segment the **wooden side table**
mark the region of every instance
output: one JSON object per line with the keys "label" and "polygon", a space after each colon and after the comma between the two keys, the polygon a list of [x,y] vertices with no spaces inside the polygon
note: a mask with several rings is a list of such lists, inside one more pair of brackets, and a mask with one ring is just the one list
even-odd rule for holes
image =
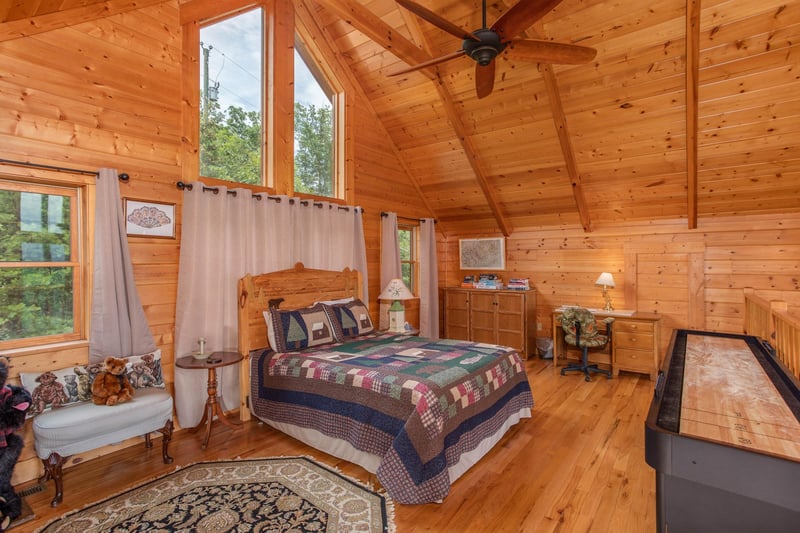
{"label": "wooden side table", "polygon": [[243,360],[243,356],[237,352],[227,351],[218,351],[211,353],[207,359],[197,359],[190,355],[179,358],[175,362],[176,367],[187,369],[204,369],[208,370],[207,397],[203,415],[201,421],[188,431],[194,432],[205,425],[205,435],[201,447],[206,448],[210,437],[212,424],[215,414],[221,423],[235,429],[243,423],[239,421],[230,421],[224,414],[221,408],[217,394],[217,384],[216,369],[222,367],[236,364]]}

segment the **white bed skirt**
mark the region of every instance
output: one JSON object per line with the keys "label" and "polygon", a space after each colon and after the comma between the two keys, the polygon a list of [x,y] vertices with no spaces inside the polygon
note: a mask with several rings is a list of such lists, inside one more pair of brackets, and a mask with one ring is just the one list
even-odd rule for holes
{"label": "white bed skirt", "polygon": [[[381,462],[381,457],[358,450],[345,440],[327,436],[318,431],[290,424],[257,417],[270,426],[314,448],[331,455],[358,465],[362,467],[371,473],[375,474]],[[522,419],[531,417],[531,409],[526,407],[510,415],[496,432],[482,440],[475,449],[461,455],[459,462],[448,468],[449,479],[451,484],[464,474],[496,445],[509,429]]]}

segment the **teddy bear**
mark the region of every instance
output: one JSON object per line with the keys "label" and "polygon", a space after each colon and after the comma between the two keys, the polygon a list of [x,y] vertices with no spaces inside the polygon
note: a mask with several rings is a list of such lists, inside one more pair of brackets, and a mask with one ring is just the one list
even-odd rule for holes
{"label": "teddy bear", "polygon": [[0,531],[5,531],[14,519],[20,516],[22,509],[22,500],[15,492],[11,482],[14,467],[24,446],[24,440],[13,432],[24,425],[27,411],[33,402],[31,396],[24,388],[6,384],[8,373],[9,363],[7,358],[0,356]]}
{"label": "teddy bear", "polygon": [[128,378],[126,370],[126,360],[109,356],[104,359],[104,370],[97,374],[92,385],[92,398],[94,404],[112,406],[121,403],[126,402],[132,398],[135,392]]}
{"label": "teddy bear", "polygon": [[156,379],[151,368],[147,366],[145,362],[141,361],[132,364],[132,367],[129,376],[132,385],[136,388],[145,388],[156,384]]}
{"label": "teddy bear", "polygon": [[98,362],[83,366],[75,366],[73,369],[77,377],[78,390],[77,395],[79,401],[87,401],[92,399],[92,384],[97,374],[103,371],[104,366],[103,363]]}
{"label": "teddy bear", "polygon": [[41,413],[46,409],[48,405],[54,408],[60,407],[63,404],[68,402],[68,397],[64,385],[58,381],[58,377],[53,372],[47,371],[38,376],[35,381],[39,384],[32,391],[33,406],[32,413],[33,415]]}

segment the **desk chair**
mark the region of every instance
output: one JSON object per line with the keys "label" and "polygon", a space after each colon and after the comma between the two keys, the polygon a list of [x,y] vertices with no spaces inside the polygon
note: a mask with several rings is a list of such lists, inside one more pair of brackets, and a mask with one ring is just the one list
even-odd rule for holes
{"label": "desk chair", "polygon": [[591,381],[590,372],[604,374],[607,378],[611,378],[611,371],[598,368],[596,364],[588,365],[588,348],[601,348],[611,343],[613,316],[600,321],[606,324],[606,335],[601,335],[598,331],[595,316],[585,308],[570,308],[565,310],[561,316],[561,326],[565,333],[565,343],[582,349],[582,361],[578,363],[572,363],[561,370],[561,375],[565,375],[569,371],[580,371],[584,373],[586,382]]}

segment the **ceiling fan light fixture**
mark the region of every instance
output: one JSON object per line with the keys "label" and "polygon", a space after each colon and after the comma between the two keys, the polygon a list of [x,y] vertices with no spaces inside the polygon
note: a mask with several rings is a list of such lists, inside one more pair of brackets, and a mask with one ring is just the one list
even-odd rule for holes
{"label": "ceiling fan light fixture", "polygon": [[488,65],[497,55],[497,50],[492,47],[487,45],[488,46],[480,46],[471,52],[471,56],[476,62],[482,66]]}
{"label": "ceiling fan light fixture", "polygon": [[477,41],[471,40],[464,40],[462,46],[463,50],[474,60],[481,66],[486,66],[506,47],[505,43],[502,43],[498,34],[490,29],[483,28],[472,33],[481,40]]}

